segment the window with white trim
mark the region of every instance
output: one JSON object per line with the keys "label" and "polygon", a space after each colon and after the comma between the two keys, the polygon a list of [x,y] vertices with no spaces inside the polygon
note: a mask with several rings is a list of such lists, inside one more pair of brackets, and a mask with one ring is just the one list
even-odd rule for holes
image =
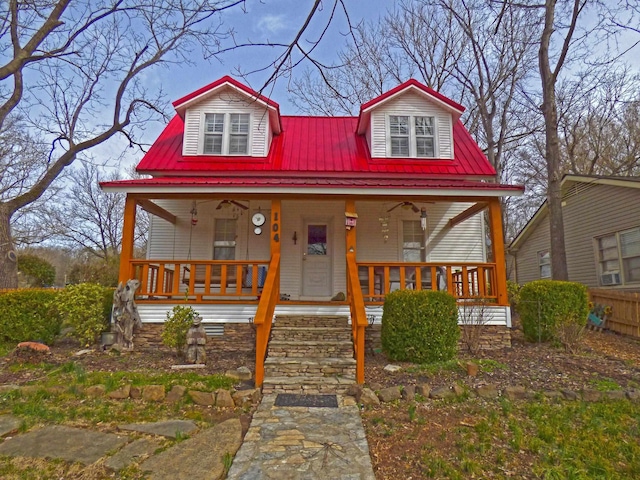
{"label": "window with white trim", "polygon": [[636,283],[640,283],[640,227],[636,227],[600,237],[596,238],[598,268],[600,285],[605,286]]}
{"label": "window with white trim", "polygon": [[249,149],[250,114],[230,113],[231,114],[215,113],[206,113],[204,121],[204,136],[202,153],[205,155],[248,155]]}
{"label": "window with white trim", "polygon": [[420,221],[406,220],[402,221],[403,235],[403,262],[418,262],[422,261],[421,256],[421,249],[423,245],[424,237],[424,233],[421,227]]}
{"label": "window with white trim", "polygon": [[236,236],[237,220],[233,219],[215,219],[214,232],[214,243],[213,260],[235,260],[236,258],[235,252],[236,246]]}
{"label": "window with white trim", "polygon": [[388,119],[389,131],[389,156],[398,157],[436,158],[436,136],[435,117],[427,116],[389,115]]}
{"label": "window with white trim", "polygon": [[538,258],[540,278],[542,279],[551,278],[551,261],[550,254],[549,250],[538,251]]}

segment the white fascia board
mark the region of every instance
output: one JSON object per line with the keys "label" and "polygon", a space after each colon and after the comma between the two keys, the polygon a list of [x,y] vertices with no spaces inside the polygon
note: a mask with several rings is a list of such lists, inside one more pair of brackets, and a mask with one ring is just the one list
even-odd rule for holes
{"label": "white fascia board", "polygon": [[294,196],[298,195],[355,196],[376,196],[397,197],[434,196],[472,197],[491,197],[520,196],[524,192],[511,190],[459,189],[434,189],[412,188],[391,189],[387,188],[331,188],[311,187],[307,188],[293,187],[226,187],[204,186],[200,187],[184,186],[156,187],[141,187],[137,186],[129,187],[125,186],[119,187],[112,186],[102,188],[107,192],[119,192],[133,194],[164,195],[169,194],[213,194],[217,193],[228,194],[273,194]]}
{"label": "white fascia board", "polygon": [[239,94],[256,102],[258,102],[262,105],[274,111],[276,111],[275,107],[274,107],[263,100],[255,96],[249,94],[245,91],[230,83],[226,82],[215,88],[202,93],[195,97],[190,99],[174,108],[177,110],[181,110],[186,109],[193,105],[199,103],[203,99],[207,97],[215,94],[222,89],[226,87],[230,88]]}

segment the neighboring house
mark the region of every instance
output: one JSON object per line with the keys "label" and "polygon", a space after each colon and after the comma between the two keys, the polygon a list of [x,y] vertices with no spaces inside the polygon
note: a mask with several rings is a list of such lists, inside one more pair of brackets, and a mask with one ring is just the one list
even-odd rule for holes
{"label": "neighboring house", "polygon": [[[565,175],[562,180],[562,201],[569,280],[582,283],[588,286],[621,289],[640,289],[640,179],[632,177]],[[550,237],[548,211],[546,201],[508,247],[513,260],[512,278],[519,283],[526,283],[537,279],[551,278]]]}
{"label": "neighboring house", "polygon": [[[102,183],[104,190],[127,192],[120,279],[138,278],[142,284],[137,293],[138,310],[146,327],[161,324],[171,307],[185,302],[195,306],[208,330],[236,336],[251,318],[256,332],[256,384],[261,384],[263,362],[274,314],[349,315],[353,329],[358,382],[363,382],[364,333],[370,322],[379,323],[385,294],[399,288],[447,290],[467,304],[481,296],[491,303],[486,320],[498,330],[510,328],[501,219],[500,197],[521,194],[523,187],[495,183],[496,173],[459,119],[464,107],[412,79],[363,105],[357,117],[280,116],[279,105],[227,76],[174,102],[177,113],[136,168],[152,178]],[[136,205],[152,214],[146,259],[132,258]],[[482,212],[487,209],[490,228],[486,233]],[[487,236],[494,250],[486,252]]]}

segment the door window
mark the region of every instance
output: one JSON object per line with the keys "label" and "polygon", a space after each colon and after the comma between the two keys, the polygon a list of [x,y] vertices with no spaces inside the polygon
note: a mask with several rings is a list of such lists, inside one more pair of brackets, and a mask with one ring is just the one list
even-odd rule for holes
{"label": "door window", "polygon": [[307,229],[307,255],[327,255],[327,225],[308,225]]}

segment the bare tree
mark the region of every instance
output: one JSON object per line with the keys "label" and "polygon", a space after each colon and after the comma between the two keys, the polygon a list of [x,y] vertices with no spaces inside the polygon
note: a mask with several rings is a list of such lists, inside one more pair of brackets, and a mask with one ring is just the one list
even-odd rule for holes
{"label": "bare tree", "polygon": [[[13,218],[41,198],[68,166],[94,148],[119,134],[124,135],[132,146],[140,146],[137,138],[147,122],[161,118],[166,103],[161,89],[148,90],[145,85],[146,74],[156,66],[189,63],[194,53],[209,59],[244,45],[235,41],[232,29],[225,28],[222,15],[226,10],[245,7],[245,0],[148,0],[144,2],[133,0],[8,0],[0,4],[0,128],[21,115],[30,136],[47,143],[45,150],[30,155],[12,156],[18,161],[0,159],[0,166],[10,163],[19,166],[16,172],[7,167],[0,171],[0,178],[10,186],[0,191],[0,288],[17,286],[17,274],[11,225]],[[302,37],[323,2],[316,0],[302,26],[290,43],[278,44],[266,42],[258,45],[281,48],[277,58],[266,67],[272,71],[262,88],[287,72],[303,59],[314,61],[310,51],[303,47]],[[347,14],[342,0],[333,0],[333,12],[341,8]],[[300,60],[294,59],[294,52],[300,52]]]}

